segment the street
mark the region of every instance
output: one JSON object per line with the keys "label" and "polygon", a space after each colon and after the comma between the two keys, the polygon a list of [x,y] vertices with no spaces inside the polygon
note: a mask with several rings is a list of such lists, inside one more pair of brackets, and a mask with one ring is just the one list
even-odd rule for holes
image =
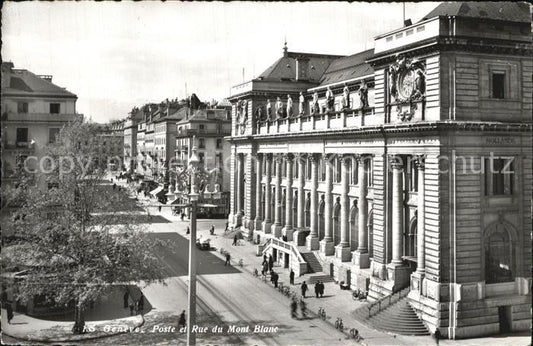
{"label": "street", "polygon": [[[209,343],[271,345],[300,344],[347,344],[344,335],[338,332],[331,326],[315,316],[297,320],[290,318],[289,307],[289,299],[277,292],[270,283],[265,283],[246,272],[240,270],[233,266],[225,266],[221,257],[213,251],[198,251],[197,314],[198,327],[206,329],[196,335],[199,344]],[[173,344],[185,342],[185,333],[158,332],[168,326],[177,326],[178,316],[187,306],[188,240],[185,235],[188,222],[161,220],[164,218],[151,208],[150,213],[156,222],[148,225],[147,230],[151,237],[172,243],[175,250],[164,248],[157,255],[166,266],[169,276],[166,280],[166,285],[153,284],[143,288],[143,292],[154,308],[152,313],[145,316],[146,322],[138,333],[129,333],[100,339],[97,344],[118,344],[122,343],[151,344]],[[231,240],[220,236],[225,220],[198,220],[198,237],[210,238],[214,245],[224,246],[231,250]],[[214,223],[218,234],[209,237],[208,229]],[[232,258],[234,266],[238,259]],[[216,332],[215,327],[221,327]]]}

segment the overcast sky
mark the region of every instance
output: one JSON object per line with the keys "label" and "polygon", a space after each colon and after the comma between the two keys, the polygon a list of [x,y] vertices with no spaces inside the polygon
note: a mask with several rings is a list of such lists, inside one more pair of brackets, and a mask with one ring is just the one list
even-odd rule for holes
{"label": "overcast sky", "polygon": [[[399,3],[345,3],[337,2],[289,3],[189,2],[150,2],[5,2],[2,11],[2,57],[4,61],[12,61],[16,68],[27,69],[37,74],[53,74],[53,82],[78,95],[77,110],[99,122],[124,118],[134,105],[140,106],[147,102],[160,102],[166,98],[185,97],[185,82],[188,94],[195,92],[202,100],[221,99],[228,96],[230,87],[243,81],[243,75],[248,80],[258,75],[282,55],[283,39],[287,38],[289,51],[349,55],[373,47],[373,37],[403,26],[403,5]],[[406,18],[418,21],[439,3],[405,3]]]}

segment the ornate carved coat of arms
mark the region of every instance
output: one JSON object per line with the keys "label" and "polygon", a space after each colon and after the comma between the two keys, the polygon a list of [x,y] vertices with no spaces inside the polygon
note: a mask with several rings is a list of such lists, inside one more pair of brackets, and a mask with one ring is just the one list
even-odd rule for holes
{"label": "ornate carved coat of arms", "polygon": [[[422,101],[425,96],[425,66],[423,62],[417,59],[411,59],[400,56],[395,63],[390,66],[388,72],[388,80],[390,101],[397,103],[398,117],[403,121],[411,120],[417,108],[417,101]],[[405,107],[407,104],[409,107]]]}

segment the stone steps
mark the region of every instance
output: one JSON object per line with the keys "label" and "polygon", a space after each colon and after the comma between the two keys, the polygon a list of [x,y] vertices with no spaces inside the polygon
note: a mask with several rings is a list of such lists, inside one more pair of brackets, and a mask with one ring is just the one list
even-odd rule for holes
{"label": "stone steps", "polygon": [[309,280],[308,280],[307,284],[312,285],[310,284],[314,284],[318,281],[321,281],[325,283],[328,282],[333,282],[335,281],[334,278],[326,274],[321,274],[323,275],[316,275],[310,276]]}
{"label": "stone steps", "polygon": [[320,272],[324,271],[321,264],[316,257],[313,252],[301,252],[300,254],[307,263],[308,265],[308,273],[313,273]]}
{"label": "stone steps", "polygon": [[369,318],[367,305],[356,310],[353,315],[356,319],[366,324],[375,329],[402,335],[410,335],[421,336],[430,334],[426,327],[416,314],[407,301],[406,296],[395,303]]}

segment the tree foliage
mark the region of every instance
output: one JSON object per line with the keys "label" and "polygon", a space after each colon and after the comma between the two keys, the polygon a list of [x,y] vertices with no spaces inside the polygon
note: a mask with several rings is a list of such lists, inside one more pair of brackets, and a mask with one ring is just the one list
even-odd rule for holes
{"label": "tree foliage", "polygon": [[123,191],[112,189],[110,184],[104,184],[105,168],[97,164],[97,150],[94,139],[97,133],[93,124],[78,122],[62,128],[56,142],[47,148],[49,174],[40,173],[39,179],[22,179],[15,188],[5,189],[7,200],[18,200],[18,207],[11,217],[8,227],[13,229],[15,236],[4,248],[2,259],[3,271],[26,270],[24,277],[17,285],[17,298],[26,301],[37,295],[43,295],[59,304],[66,304],[75,299],[81,306],[107,292],[111,285],[141,280],[147,282],[163,282],[164,277],[163,266],[156,255],[159,247],[168,245],[148,238],[138,218],[136,202]]}

